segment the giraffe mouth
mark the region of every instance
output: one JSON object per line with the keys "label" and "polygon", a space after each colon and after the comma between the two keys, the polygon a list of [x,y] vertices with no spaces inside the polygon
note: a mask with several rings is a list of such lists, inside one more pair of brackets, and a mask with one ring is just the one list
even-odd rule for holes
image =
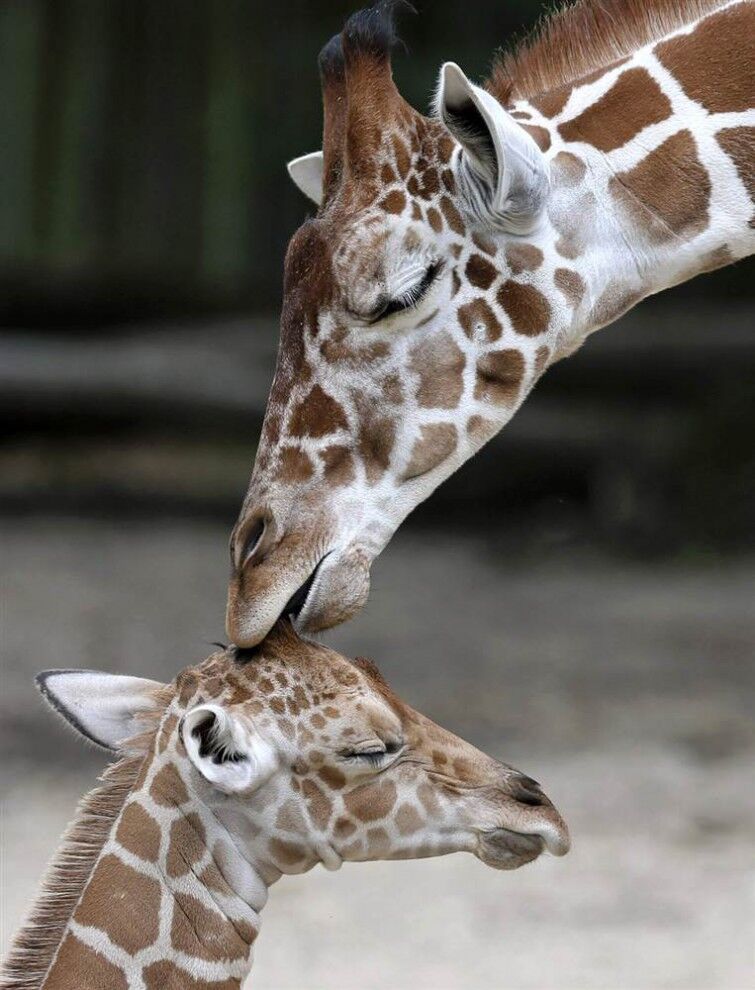
{"label": "giraffe mouth", "polygon": [[298,619],[304,609],[313,586],[319,573],[321,567],[326,558],[331,555],[329,550],[319,561],[309,576],[296,591],[292,594],[283,610],[282,617],[289,617],[294,621]]}
{"label": "giraffe mouth", "polygon": [[548,846],[541,836],[530,833],[521,833],[502,827],[481,834],[479,842],[478,856],[485,864],[499,870],[511,870],[516,869],[538,858]]}

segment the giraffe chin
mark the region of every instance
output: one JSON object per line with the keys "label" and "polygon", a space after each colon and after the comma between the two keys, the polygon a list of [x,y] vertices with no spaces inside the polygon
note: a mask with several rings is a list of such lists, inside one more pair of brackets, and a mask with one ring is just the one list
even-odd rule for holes
{"label": "giraffe chin", "polygon": [[307,633],[315,633],[341,624],[358,612],[365,604],[369,596],[370,586],[370,558],[362,549],[356,549],[340,554],[332,553],[322,560],[311,580],[297,611],[293,617],[296,631]]}
{"label": "giraffe chin", "polygon": [[546,850],[546,843],[540,835],[515,832],[505,828],[498,828],[481,834],[478,841],[476,855],[484,864],[498,870],[514,870],[535,860]]}

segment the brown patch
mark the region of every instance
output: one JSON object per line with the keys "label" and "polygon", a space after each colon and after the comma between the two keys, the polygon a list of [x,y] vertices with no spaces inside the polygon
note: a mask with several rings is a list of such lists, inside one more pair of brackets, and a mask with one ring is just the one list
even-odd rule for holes
{"label": "brown patch", "polygon": [[483,290],[487,290],[496,278],[498,272],[494,265],[478,254],[473,254],[469,259],[466,266],[465,273],[468,280],[472,285]]}
{"label": "brown patch", "polygon": [[634,169],[614,175],[609,185],[610,193],[625,209],[632,220],[652,239],[661,242],[670,238],[691,237],[707,227],[711,185],[707,170],[700,163],[694,138],[687,129],[672,136],[638,163]]}
{"label": "brown patch", "polygon": [[454,141],[445,133],[440,139],[438,143],[438,153],[442,162],[447,163],[450,159],[453,153],[454,147]]}
{"label": "brown patch", "polygon": [[502,405],[513,406],[518,399],[525,369],[525,363],[522,353],[514,348],[486,353],[479,358],[477,364],[477,379],[475,387],[475,398],[481,401],[486,401]]}
{"label": "brown patch", "polygon": [[391,135],[395,163],[399,174],[402,180],[406,180],[411,164],[411,156],[403,141],[399,135],[395,133]]}
{"label": "brown patch", "polygon": [[749,3],[742,3],[702,20],[691,33],[679,35],[656,46],[655,53],[659,60],[677,80],[688,97],[701,105],[711,113],[742,112],[753,107],[752,72],[755,62],[755,7]]}
{"label": "brown patch", "polygon": [[404,210],[406,206],[406,196],[401,190],[393,190],[380,201],[380,205],[385,212],[392,214],[400,215]]}
{"label": "brown patch", "polygon": [[413,833],[420,829],[423,823],[423,819],[415,808],[411,804],[404,803],[400,805],[395,814],[395,821],[400,835],[405,836]]}
{"label": "brown patch", "polygon": [[465,235],[466,227],[460,214],[456,207],[450,198],[444,195],[441,200],[440,204],[440,208],[450,229],[454,232],[460,235]]}
{"label": "brown patch", "polygon": [[623,285],[617,284],[608,287],[599,298],[591,310],[589,317],[589,324],[596,329],[612,323],[641,300],[642,296],[637,290]]}
{"label": "brown patch", "polygon": [[534,366],[535,374],[540,374],[546,366],[550,356],[550,349],[546,346],[541,346],[537,351],[535,357]]}
{"label": "brown patch", "polygon": [[417,403],[424,408],[456,408],[463,391],[463,372],[466,361],[465,355],[458,346],[450,333],[444,331],[436,335],[428,336],[413,348],[410,353],[409,369],[419,377],[419,386],[417,390]]}
{"label": "brown patch", "polygon": [[341,714],[339,709],[329,705],[330,706],[325,706],[322,710],[325,716],[330,719],[334,719],[339,718]]}
{"label": "brown patch", "polygon": [[159,826],[144,808],[140,804],[133,802],[126,806],[118,823],[115,838],[125,849],[137,856],[150,862],[156,862],[159,854],[161,834]]}
{"label": "brown patch", "polygon": [[354,480],[355,472],[351,451],[346,446],[332,445],[319,452],[319,456],[323,463],[324,475],[329,484],[338,487],[348,485]]}
{"label": "brown patch", "polygon": [[513,275],[518,275],[525,271],[530,272],[537,270],[543,261],[543,251],[535,245],[524,243],[512,242],[506,245],[505,255],[507,263]]}
{"label": "brown patch", "polygon": [[585,141],[601,151],[608,152],[623,146],[646,127],[666,119],[671,113],[671,103],[646,69],[637,67],[621,73],[609,91],[575,118],[560,125],[558,129],[564,141]]}
{"label": "brown patch", "polygon": [[311,716],[310,721],[311,725],[316,729],[320,729],[324,728],[326,724],[326,720],[320,713],[316,712]]}
{"label": "brown patch", "polygon": [[425,782],[418,787],[417,794],[423,806],[430,815],[437,815],[440,811],[440,804],[432,786]]}
{"label": "brown patch", "polygon": [[585,289],[585,285],[583,280],[577,272],[566,268],[557,268],[554,273],[554,282],[556,286],[565,296],[572,305],[576,307],[581,301],[584,295]]}
{"label": "brown patch", "polygon": [[315,782],[309,779],[304,779],[302,786],[303,792],[312,821],[316,827],[322,831],[326,828],[332,811],[332,802]]}
{"label": "brown patch", "polygon": [[305,822],[298,803],[293,800],[287,800],[278,811],[275,824],[276,829],[286,832],[294,832],[298,833],[303,831],[305,827]]}
{"label": "brown patch", "polygon": [[420,180],[419,195],[424,199],[431,199],[437,194],[440,188],[440,182],[436,168],[430,167],[421,173]]}
{"label": "brown patch", "polygon": [[75,920],[82,925],[95,927],[105,931],[113,942],[132,954],[153,944],[159,935],[160,887],[157,881],[138,872],[112,854],[106,854],[101,859],[73,915]]}
{"label": "brown patch", "polygon": [[383,185],[387,186],[397,181],[398,177],[392,166],[387,162],[381,167],[380,178]]}
{"label": "brown patch", "polygon": [[376,784],[368,784],[357,788],[345,796],[344,803],[347,809],[353,816],[361,821],[369,822],[378,820],[388,815],[396,802],[397,794],[396,785],[389,781]]}
{"label": "brown patch", "polygon": [[286,709],[283,699],[275,697],[270,700],[269,705],[270,709],[277,715],[283,715]]}
{"label": "brown patch", "polygon": [[[240,979],[229,978],[218,981],[207,981],[193,977],[177,965],[169,960],[161,960],[145,967],[142,976],[147,990],[193,990],[240,990]],[[110,990],[110,984],[102,984],[102,990]]]}
{"label": "brown patch", "polygon": [[174,714],[170,714],[165,720],[160,730],[158,744],[158,752],[163,753],[167,747],[175,730],[178,723],[178,717]]}
{"label": "brown patch", "polygon": [[175,891],[171,931],[171,943],[174,949],[200,959],[213,962],[219,962],[247,958],[249,951],[249,942],[245,940],[246,931],[237,923],[233,923],[217,910],[213,910],[206,906],[198,899],[183,892]]}
{"label": "brown patch", "polygon": [[[43,980],[45,990],[71,990],[71,988],[90,988],[104,990],[128,990],[128,982],[122,969],[109,961],[104,956],[88,947],[73,934],[68,931],[61,945],[49,974]],[[5,986],[26,986],[25,982],[8,982]]]}
{"label": "brown patch", "polygon": [[150,795],[155,802],[163,806],[170,807],[183,804],[188,800],[188,794],[184,783],[174,763],[167,763],[155,776],[151,784]]}
{"label": "brown patch", "polygon": [[572,188],[580,184],[586,173],[586,166],[583,160],[569,152],[561,151],[554,156],[552,163],[552,171],[555,175],[555,184],[568,188]]}
{"label": "brown patch", "polygon": [[393,418],[381,415],[378,409],[372,407],[364,401],[362,395],[355,390],[353,396],[358,412],[357,453],[363,463],[368,482],[373,484],[380,479],[389,466],[396,435],[396,426]]}
{"label": "brown patch", "polygon": [[486,301],[481,297],[460,307],[458,311],[459,321],[467,337],[471,340],[475,339],[477,327],[482,326],[485,332],[485,341],[491,343],[497,340],[501,335],[502,330],[500,322]]}
{"label": "brown patch", "polygon": [[298,484],[308,480],[314,475],[314,466],[308,455],[298,447],[284,446],[279,450],[279,461],[276,473],[277,480],[284,484]]}
{"label": "brown patch", "polygon": [[205,835],[205,829],[198,815],[192,812],[185,816],[176,820],[172,825],[170,831],[170,842],[166,860],[166,867],[168,875],[172,877],[177,877],[192,871],[193,867],[202,859],[206,848]]}
{"label": "brown patch", "polygon": [[347,838],[355,832],[357,827],[351,820],[341,817],[336,822],[334,828],[334,833],[337,838]]}
{"label": "brown patch", "polygon": [[318,775],[323,782],[330,788],[334,790],[341,790],[344,786],[346,782],[346,777],[341,771],[334,767],[324,767],[319,771]]}
{"label": "brown patch", "polygon": [[307,395],[294,409],[289,420],[288,428],[290,435],[296,438],[308,436],[318,438],[349,427],[342,406],[316,383]]}
{"label": "brown patch", "polygon": [[567,85],[539,95],[530,101],[535,108],[539,110],[542,115],[548,118],[555,117],[565,107],[570,95],[572,91],[572,86]]}
{"label": "brown patch", "polygon": [[454,175],[452,169],[444,169],[442,176],[443,185],[447,192],[453,196],[456,192],[456,184]]}
{"label": "brown patch", "polygon": [[384,856],[390,851],[390,839],[388,834],[383,828],[370,828],[366,834],[367,852],[370,857],[376,858]]}
{"label": "brown patch", "polygon": [[492,257],[496,256],[498,248],[495,242],[485,234],[478,231],[472,232],[472,240],[477,248]]}
{"label": "brown patch", "polygon": [[524,124],[519,124],[533,139],[541,151],[545,152],[549,150],[551,145],[551,136],[547,129],[541,126]]}
{"label": "brown patch", "polygon": [[275,861],[278,865],[289,866],[294,866],[301,863],[306,858],[306,850],[298,844],[289,842],[278,838],[272,838],[269,844],[270,851]]}
{"label": "brown patch", "polygon": [[433,206],[427,209],[427,220],[433,230],[437,233],[442,232],[444,224],[443,225],[443,220],[439,212]]}
{"label": "brown patch", "polygon": [[456,428],[451,424],[443,423],[425,425],[421,426],[420,437],[415,442],[412,449],[410,460],[403,474],[403,480],[407,480],[421,476],[431,470],[447,458],[456,449]]}
{"label": "brown patch", "polygon": [[544,295],[533,286],[509,280],[502,285],[498,292],[497,297],[499,303],[509,317],[515,332],[529,336],[535,336],[541,334],[547,329],[551,314],[550,305]]}
{"label": "brown patch", "polygon": [[741,180],[751,200],[755,200],[755,169],[752,164],[755,159],[755,127],[740,126],[721,130],[716,134],[716,139],[721,148],[734,164]]}

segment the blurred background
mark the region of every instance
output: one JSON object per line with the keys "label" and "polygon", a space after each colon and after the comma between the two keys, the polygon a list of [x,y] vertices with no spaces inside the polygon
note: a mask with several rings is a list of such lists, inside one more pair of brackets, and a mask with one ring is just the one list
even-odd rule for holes
{"label": "blurred background", "polygon": [[[363,615],[325,639],[346,652],[372,655],[402,695],[432,717],[541,780],[573,828],[574,852],[507,876],[464,857],[410,864],[374,864],[284,881],[272,894],[259,944],[256,988],[522,988],[735,990],[753,985],[755,802],[752,785],[755,618],[755,418],[752,262],[744,262],[652,299],[549,372],[511,425],[408,520],[374,568],[372,600]],[[313,0],[262,5],[243,0],[3,0],[0,4],[0,742],[0,950],[7,945],[79,795],[91,785],[103,759],[68,736],[36,698],[31,676],[44,667],[92,667],[169,678],[222,637],[228,537],[248,481],[274,360],[284,245],[309,208],[286,177],[286,160],[319,147],[321,121],[316,55],[354,5]],[[536,0],[421,0],[421,16],[403,18],[408,53],[395,55],[395,75],[406,98],[426,109],[440,63],[453,58],[473,76],[484,76],[496,44],[511,44],[544,10]]]}

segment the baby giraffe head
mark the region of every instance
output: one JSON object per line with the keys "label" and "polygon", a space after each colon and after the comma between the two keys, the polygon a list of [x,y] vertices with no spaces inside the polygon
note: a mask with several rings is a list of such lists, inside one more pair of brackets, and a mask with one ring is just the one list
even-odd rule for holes
{"label": "baby giraffe head", "polygon": [[[546,851],[562,856],[569,848],[568,832],[562,818],[534,780],[488,756],[415,711],[394,694],[370,660],[351,661],[329,649],[299,639],[289,625],[279,625],[254,652],[231,648],[181,672],[171,685],[84,671],[52,671],[40,676],[41,688],[54,707],[88,738],[113,750],[145,750],[145,760],[140,779],[148,793],[144,806],[164,829],[192,813],[207,843],[235,848],[266,884],[285,874],[304,872],[319,862],[334,870],[344,861],[415,858],[468,850],[492,867],[513,870]],[[135,736],[145,715],[159,724],[150,734]]]}

